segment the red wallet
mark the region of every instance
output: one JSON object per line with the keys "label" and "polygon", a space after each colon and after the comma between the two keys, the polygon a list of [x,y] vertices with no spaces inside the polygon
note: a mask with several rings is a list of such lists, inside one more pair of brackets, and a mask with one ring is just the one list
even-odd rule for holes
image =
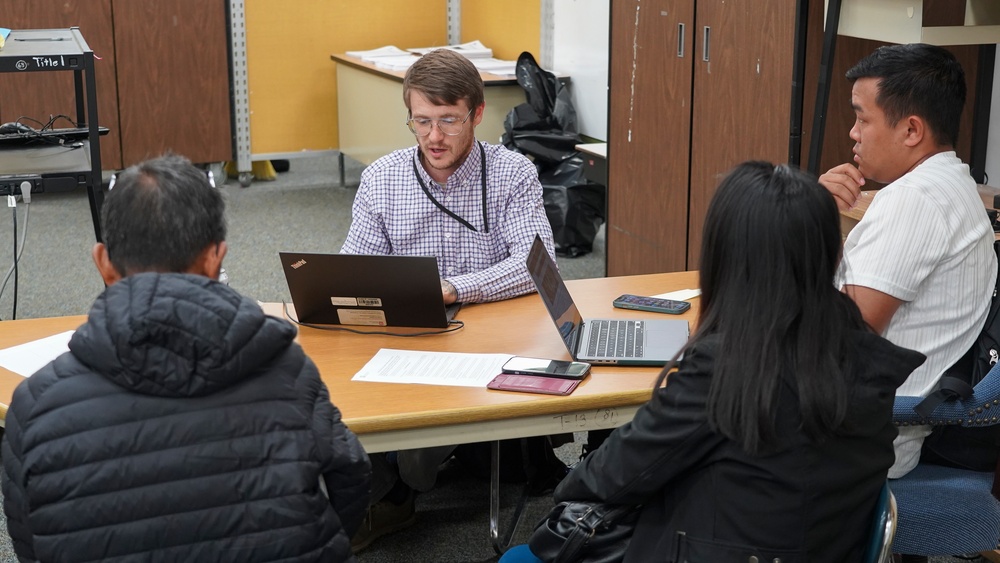
{"label": "red wallet", "polygon": [[551,377],[513,374],[499,374],[487,385],[488,389],[556,395],[569,395],[579,384],[581,380],[573,380]]}

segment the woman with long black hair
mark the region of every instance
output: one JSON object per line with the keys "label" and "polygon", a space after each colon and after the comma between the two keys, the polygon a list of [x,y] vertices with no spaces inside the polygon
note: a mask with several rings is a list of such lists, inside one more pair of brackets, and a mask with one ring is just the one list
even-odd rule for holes
{"label": "woman with long black hair", "polygon": [[895,389],[925,356],[893,345],[868,329],[852,300],[833,286],[842,248],[837,208],[831,195],[811,176],[783,165],[749,161],[735,168],[722,182],[707,212],[700,263],[701,304],[697,328],[677,365],[665,368],[650,401],[566,477],[553,494],[557,502],[566,500],[643,505],[624,560],[628,562],[685,561],[713,563],[859,561],[870,529],[876,500],[894,458],[892,442],[897,432],[890,418]]}

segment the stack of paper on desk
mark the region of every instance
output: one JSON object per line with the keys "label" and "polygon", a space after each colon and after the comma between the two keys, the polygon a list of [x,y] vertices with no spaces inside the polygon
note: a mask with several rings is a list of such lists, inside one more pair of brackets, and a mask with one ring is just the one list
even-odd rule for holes
{"label": "stack of paper on desk", "polygon": [[516,68],[516,61],[506,60],[501,60],[490,57],[491,58],[474,58],[469,60],[481,71],[502,76],[514,76]]}
{"label": "stack of paper on desk", "polygon": [[406,55],[390,57],[380,57],[374,58],[369,61],[377,67],[388,70],[406,70],[419,58],[409,54]]}
{"label": "stack of paper on desk", "polygon": [[384,57],[396,57],[410,54],[408,52],[391,45],[370,50],[356,51],[347,51],[346,54],[369,62],[373,59]]}
{"label": "stack of paper on desk", "polygon": [[457,45],[435,47],[415,48],[408,49],[409,52],[421,55],[428,53],[436,49],[442,48],[452,50],[465,56],[470,59],[483,58],[489,58],[493,56],[492,50],[477,40],[466,43]]}

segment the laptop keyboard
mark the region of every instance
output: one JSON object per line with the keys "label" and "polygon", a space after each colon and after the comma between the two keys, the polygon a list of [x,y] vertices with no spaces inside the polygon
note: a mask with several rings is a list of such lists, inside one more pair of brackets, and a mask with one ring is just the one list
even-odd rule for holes
{"label": "laptop keyboard", "polygon": [[640,321],[598,320],[592,320],[588,348],[588,355],[592,357],[599,356],[626,358],[643,356],[643,339],[644,322]]}

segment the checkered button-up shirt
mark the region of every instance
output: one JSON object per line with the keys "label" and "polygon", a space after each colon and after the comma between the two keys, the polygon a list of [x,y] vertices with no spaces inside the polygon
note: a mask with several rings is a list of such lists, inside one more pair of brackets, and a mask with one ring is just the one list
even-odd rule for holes
{"label": "checkered button-up shirt", "polygon": [[[443,187],[432,180],[419,162],[417,147],[399,150],[377,160],[364,170],[353,207],[353,220],[341,252],[355,254],[387,254],[433,256],[437,258],[440,276],[455,287],[459,302],[481,302],[501,300],[532,292],[535,288],[526,269],[525,260],[536,234],[540,235],[550,255],[554,255],[553,235],[544,210],[541,186],[534,166],[523,156],[500,146],[481,143],[485,153],[487,180],[486,212],[490,231],[484,229],[481,178],[482,155],[476,146]],[[440,209],[426,196],[415,177],[413,162],[425,185],[437,202],[478,229],[473,231]]]}

